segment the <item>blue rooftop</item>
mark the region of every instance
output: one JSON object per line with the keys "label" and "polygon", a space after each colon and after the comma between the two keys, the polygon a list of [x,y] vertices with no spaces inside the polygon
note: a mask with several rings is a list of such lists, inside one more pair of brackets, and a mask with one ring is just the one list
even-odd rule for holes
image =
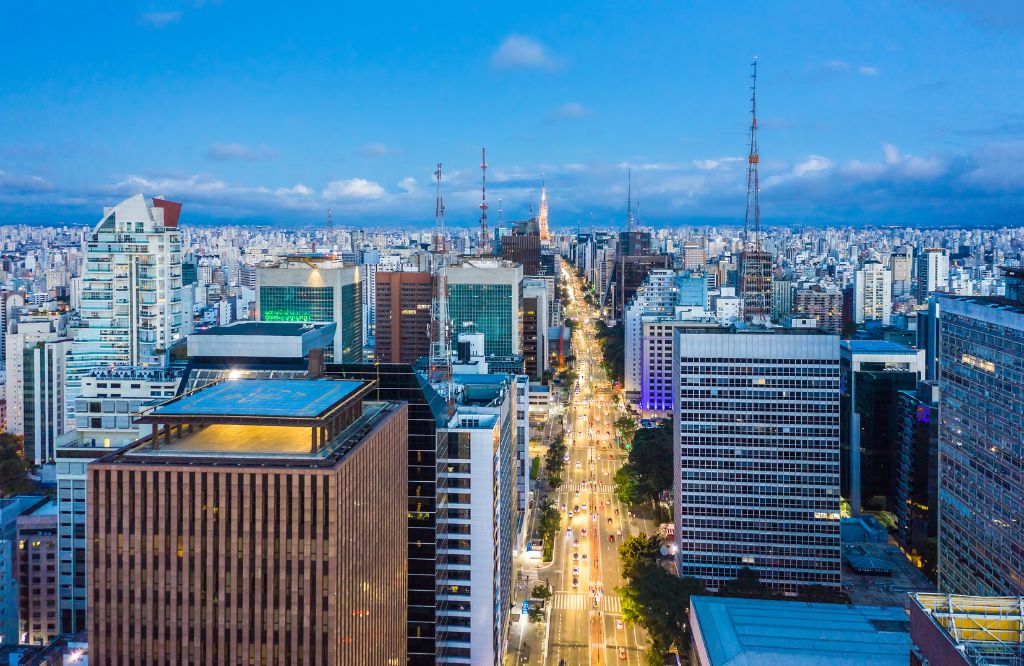
{"label": "blue rooftop", "polygon": [[881,354],[886,353],[890,354],[894,353],[903,354],[917,354],[918,350],[908,346],[894,342],[883,340],[843,340],[841,343],[841,349],[851,351],[855,353],[872,353]]}
{"label": "blue rooftop", "polygon": [[239,379],[222,381],[158,407],[151,412],[151,416],[211,416],[312,418],[321,414],[364,385],[362,381],[321,379],[316,380],[275,379]]}
{"label": "blue rooftop", "polygon": [[891,607],[712,597],[691,597],[691,613],[697,617],[693,627],[695,640],[706,652],[709,666],[751,666],[765,664],[776,666],[861,666],[867,664],[875,666],[904,666],[908,663],[910,646],[909,617],[903,608]]}

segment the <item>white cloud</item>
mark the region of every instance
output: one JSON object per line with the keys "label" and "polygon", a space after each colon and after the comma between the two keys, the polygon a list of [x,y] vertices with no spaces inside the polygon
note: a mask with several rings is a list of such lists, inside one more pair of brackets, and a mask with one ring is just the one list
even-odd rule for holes
{"label": "white cloud", "polygon": [[741,157],[722,157],[724,158],[697,160],[694,160],[693,163],[697,168],[708,171],[715,170],[726,167],[734,163],[744,161],[745,158]]}
{"label": "white cloud", "polygon": [[534,39],[524,35],[512,34],[507,36],[498,48],[492,55],[490,61],[493,68],[506,69],[519,67],[547,69],[557,69],[561,64],[560,60],[550,55],[542,44]]}
{"label": "white cloud", "polygon": [[858,69],[859,74],[866,76],[874,76],[878,74],[880,70],[876,67],[872,66],[861,65]]}
{"label": "white cloud", "polygon": [[207,157],[212,160],[224,162],[229,161],[257,161],[276,157],[276,152],[266,145],[252,146],[239,143],[214,143],[207,149]]}
{"label": "white cloud", "polygon": [[413,177],[409,176],[404,178],[398,183],[398,187],[408,194],[411,194],[417,191],[418,187],[417,180]]}
{"label": "white cloud", "polygon": [[827,170],[832,168],[833,162],[828,158],[816,155],[810,155],[803,161],[795,165],[793,169],[793,174],[798,177],[801,177],[814,172]]}
{"label": "white cloud", "polygon": [[322,197],[326,200],[331,201],[345,199],[379,199],[387,193],[379,183],[361,178],[353,178],[345,180],[335,180],[328,182],[322,193]]}
{"label": "white cloud", "polygon": [[166,11],[162,12],[149,12],[143,13],[140,17],[141,22],[156,28],[162,28],[181,19],[182,15],[182,11]]}
{"label": "white cloud", "polygon": [[48,190],[53,187],[49,182],[38,176],[20,176],[0,170],[0,189],[12,191],[30,191],[35,192]]}
{"label": "white cloud", "polygon": [[275,194],[280,197],[286,197],[290,195],[297,195],[305,197],[313,196],[314,190],[301,183],[299,183],[290,188],[278,188],[275,190]]}
{"label": "white cloud", "polygon": [[839,60],[827,60],[822,63],[821,68],[826,71],[839,72],[844,72],[850,69],[849,63]]}
{"label": "white cloud", "polygon": [[570,102],[561,105],[554,109],[550,115],[555,118],[562,119],[577,119],[589,115],[589,111],[579,103]]}
{"label": "white cloud", "polygon": [[889,143],[883,143],[882,147],[886,164],[891,165],[897,164],[900,160],[900,154],[897,147]]}

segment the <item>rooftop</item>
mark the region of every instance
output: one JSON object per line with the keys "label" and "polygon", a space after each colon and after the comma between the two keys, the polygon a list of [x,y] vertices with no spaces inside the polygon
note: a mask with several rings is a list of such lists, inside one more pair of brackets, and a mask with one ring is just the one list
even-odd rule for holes
{"label": "rooftop", "polygon": [[927,633],[916,623],[920,614],[924,614],[933,626],[963,658],[963,663],[981,666],[1021,666],[1024,662],[1024,597],[981,597],[940,594],[914,594],[911,612],[915,617],[914,639]]}
{"label": "rooftop", "polygon": [[701,639],[710,666],[751,666],[765,664],[776,666],[860,666],[870,663],[874,666],[905,666],[910,658],[909,616],[902,608],[717,597],[691,597],[691,614],[697,618],[694,634]]}
{"label": "rooftop", "polygon": [[221,336],[235,335],[258,336],[297,336],[329,326],[334,325],[329,323],[244,321],[221,326],[217,326],[201,331],[197,331],[194,335]]}
{"label": "rooftop", "polygon": [[348,397],[366,384],[360,381],[323,379],[315,380],[273,379],[238,379],[222,381],[195,392],[178,397],[161,404],[147,415],[154,422],[161,422],[163,417],[212,416],[243,417],[271,417],[309,419],[318,417]]}
{"label": "rooftop", "polygon": [[897,354],[916,355],[919,353],[917,349],[901,344],[884,340],[842,340],[840,344],[843,351],[847,351],[855,353],[878,354]]}
{"label": "rooftop", "polygon": [[964,296],[942,293],[938,295],[945,299],[947,299],[964,302],[1004,311],[1019,314],[1024,314],[1024,303],[1000,296]]}
{"label": "rooftop", "polygon": [[909,607],[910,593],[934,591],[935,586],[903,553],[896,544],[882,543],[844,544],[842,574],[843,590],[855,604],[860,604]]}

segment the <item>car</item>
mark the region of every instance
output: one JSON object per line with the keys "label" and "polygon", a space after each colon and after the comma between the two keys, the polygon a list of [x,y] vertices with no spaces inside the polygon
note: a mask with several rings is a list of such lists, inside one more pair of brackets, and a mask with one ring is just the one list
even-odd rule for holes
{"label": "car", "polygon": [[582,560],[584,560],[584,561],[588,559],[588,557],[587,553],[583,553],[582,556]]}
{"label": "car", "polygon": [[624,647],[619,647],[618,650],[618,656],[620,660],[626,660],[627,658],[626,651]]}
{"label": "car", "polygon": [[581,531],[581,536],[586,537],[587,535],[587,530],[586,528],[582,528]]}
{"label": "car", "polygon": [[624,627],[623,621],[620,619],[616,619],[615,624],[616,629],[621,631]]}
{"label": "car", "polygon": [[574,505],[573,512],[574,512],[578,513],[580,510],[580,506],[578,505]]}
{"label": "car", "polygon": [[573,566],[572,571],[573,575],[578,575],[579,573],[579,567],[577,566]]}
{"label": "car", "polygon": [[581,469],[581,463],[580,461],[576,461],[575,467],[577,468],[575,469]]}
{"label": "car", "polygon": [[615,542],[615,535],[610,534],[609,537],[609,541],[613,543]]}
{"label": "car", "polygon": [[579,582],[578,577],[574,576],[572,580],[572,587],[576,588],[577,587],[578,587]]}
{"label": "car", "polygon": [[567,528],[565,534],[566,538],[572,538],[573,534],[573,532],[572,528]]}
{"label": "car", "polygon": [[611,517],[608,517],[607,520],[607,524],[611,525],[613,521]]}
{"label": "car", "polygon": [[573,558],[574,560],[578,560],[579,558],[579,554],[578,552],[574,552],[573,554]]}
{"label": "car", "polygon": [[592,516],[593,520],[596,521],[598,520],[598,514],[594,513]]}
{"label": "car", "polygon": [[588,509],[588,504],[586,503],[581,504],[582,510],[587,511]]}
{"label": "car", "polygon": [[579,545],[579,541],[578,539],[574,539],[573,542],[574,547],[578,547]]}
{"label": "car", "polygon": [[620,538],[622,535],[622,531],[621,529],[617,529],[616,533]]}

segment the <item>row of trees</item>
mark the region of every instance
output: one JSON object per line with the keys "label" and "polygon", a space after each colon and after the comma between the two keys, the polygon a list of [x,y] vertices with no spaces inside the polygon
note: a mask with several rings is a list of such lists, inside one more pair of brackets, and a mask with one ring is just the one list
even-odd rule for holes
{"label": "row of trees", "polygon": [[560,514],[554,503],[551,499],[544,499],[539,506],[539,511],[537,519],[537,525],[543,541],[543,561],[550,561],[553,556],[553,550],[556,536],[560,529],[561,523]]}
{"label": "row of trees", "polygon": [[604,364],[612,381],[621,384],[624,380],[625,361],[624,356],[625,349],[624,324],[620,322],[614,326],[610,327],[599,325],[597,333],[597,338],[601,346]]}
{"label": "row of trees", "polygon": [[545,467],[548,477],[549,483],[552,489],[557,489],[563,482],[562,476],[565,466],[565,455],[567,451],[564,436],[562,435],[550,443],[545,458]]}

